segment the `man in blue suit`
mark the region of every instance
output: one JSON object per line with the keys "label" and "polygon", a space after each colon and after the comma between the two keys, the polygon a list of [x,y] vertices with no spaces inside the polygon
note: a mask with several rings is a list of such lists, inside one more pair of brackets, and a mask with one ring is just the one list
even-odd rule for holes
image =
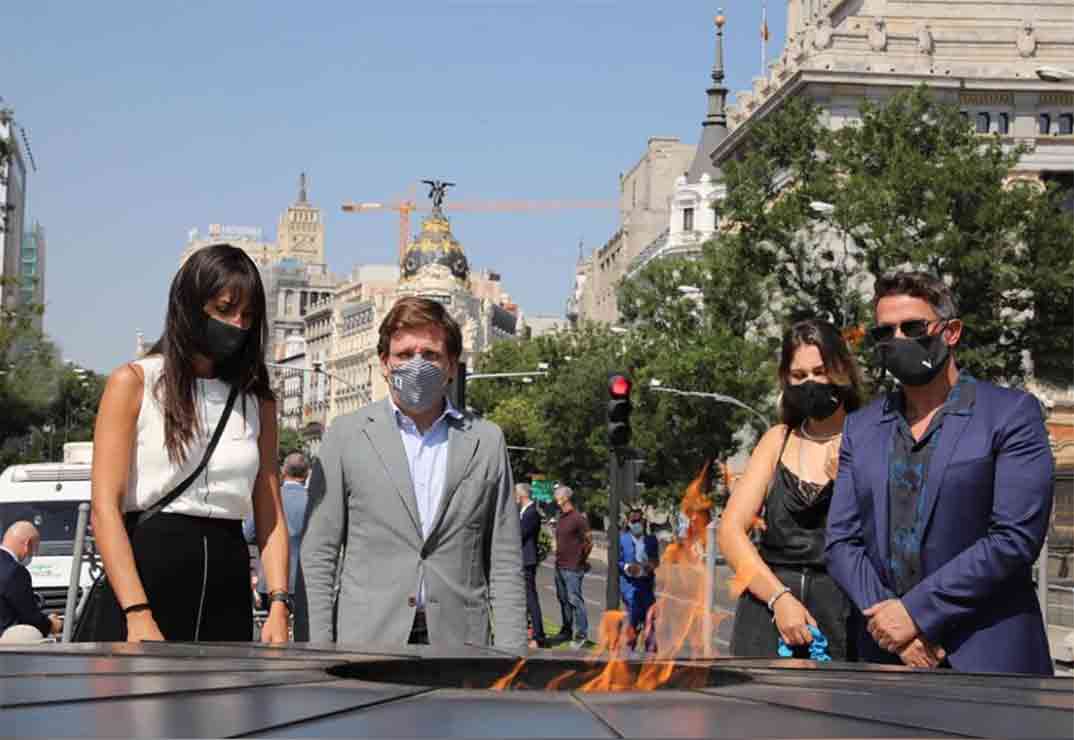
{"label": "man in blue suit", "polygon": [[[659,546],[655,535],[646,534],[643,512],[637,507],[629,511],[627,531],[620,534],[619,563],[620,591],[626,608],[629,624],[627,639],[630,648],[634,649],[639,632],[644,631],[648,612],[655,602],[655,571],[659,565]],[[653,653],[656,649],[654,636],[651,631],[646,638],[646,650]]]}
{"label": "man in blue suit", "polygon": [[858,643],[861,659],[874,662],[898,662],[922,668],[948,664],[959,671],[1053,674],[1053,666],[1031,572],[1046,535],[1052,504],[1054,463],[1039,402],[1027,393],[976,380],[957,368],[954,352],[963,329],[952,294],[942,281],[923,273],[899,273],[877,281],[874,300],[875,325],[869,332],[883,367],[902,383],[900,388],[846,419],[834,492],[828,518],[827,558],[829,571],[862,612],[866,622]]}

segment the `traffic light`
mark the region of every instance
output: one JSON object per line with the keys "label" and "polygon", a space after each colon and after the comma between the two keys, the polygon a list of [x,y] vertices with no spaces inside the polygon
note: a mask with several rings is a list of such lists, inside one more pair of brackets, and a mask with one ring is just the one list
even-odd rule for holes
{"label": "traffic light", "polygon": [[630,394],[633,384],[627,376],[621,373],[610,373],[608,383],[609,400],[608,405],[608,422],[607,426],[609,446],[613,448],[623,448],[630,444],[631,430],[629,422],[631,410]]}

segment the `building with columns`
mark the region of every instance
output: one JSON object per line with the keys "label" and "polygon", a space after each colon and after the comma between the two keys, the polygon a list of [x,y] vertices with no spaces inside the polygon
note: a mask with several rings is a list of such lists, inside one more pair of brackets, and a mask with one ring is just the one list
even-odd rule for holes
{"label": "building with columns", "polygon": [[673,137],[651,137],[641,158],[628,172],[620,176],[620,222],[617,230],[608,241],[585,260],[581,260],[576,273],[574,295],[568,303],[568,317],[572,323],[591,321],[614,323],[618,321],[617,288],[632,261],[650,244],[667,229],[671,202],[676,180],[695,158],[696,148]]}
{"label": "building with columns", "polygon": [[676,178],[670,205],[667,229],[632,260],[627,269],[627,278],[635,276],[652,260],[667,257],[696,257],[700,255],[703,244],[714,236],[719,224],[719,202],[727,195],[722,172],[712,161],[711,155],[728,136],[728,124],[726,110],[727,89],[724,85],[725,72],[724,68],[723,37],[726,18],[721,12],[715,19],[716,35],[715,60],[711,75],[711,85],[706,89],[707,113],[703,121],[700,141],[689,169]]}

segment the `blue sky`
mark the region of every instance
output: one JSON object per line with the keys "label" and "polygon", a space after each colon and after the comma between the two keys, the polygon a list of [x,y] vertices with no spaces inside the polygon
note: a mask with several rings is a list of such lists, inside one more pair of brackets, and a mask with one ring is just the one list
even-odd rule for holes
{"label": "blue sky", "polygon": [[[422,178],[441,178],[459,183],[449,197],[472,199],[615,199],[619,174],[637,162],[649,136],[674,136],[696,143],[705,109],[704,91],[712,63],[715,3],[681,0],[670,2],[367,2],[55,2],[38,0],[0,5],[0,93],[28,131],[39,170],[29,176],[28,217],[42,221],[48,236],[46,330],[69,358],[103,373],[131,358],[138,328],[152,339],[161,329],[167,292],[189,229],[215,223],[260,226],[271,236],[281,211],[295,198],[299,171],[309,172],[311,199],[325,211],[329,268],[343,275],[355,264],[391,262],[396,252],[397,219],[391,213],[348,215],[338,209],[343,200],[392,200]],[[562,314],[582,238],[588,251],[602,244],[617,228],[612,209],[454,215],[453,228],[476,268],[494,268],[527,313]],[[760,70],[760,1],[732,0],[723,4],[728,20],[725,49],[729,89],[746,90]],[[785,30],[785,4],[774,0],[769,9],[769,60],[778,54]]]}

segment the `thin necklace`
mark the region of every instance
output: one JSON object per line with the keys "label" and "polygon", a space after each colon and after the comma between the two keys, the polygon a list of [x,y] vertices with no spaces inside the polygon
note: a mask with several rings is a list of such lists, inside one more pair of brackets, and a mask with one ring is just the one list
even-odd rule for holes
{"label": "thin necklace", "polygon": [[[820,484],[805,479],[804,456],[804,443],[799,439],[798,446],[798,464],[797,487],[800,493],[806,501],[810,504],[817,500],[822,492],[828,484]],[[805,437],[813,441],[817,440],[804,434],[804,428],[802,432]],[[831,440],[836,434],[829,437],[823,439],[825,440]]]}
{"label": "thin necklace", "polygon": [[838,436],[842,433],[838,431],[826,436],[813,436],[807,432],[806,427],[807,422],[804,420],[800,426],[800,432],[803,437],[814,442],[826,442],[831,440]]}

